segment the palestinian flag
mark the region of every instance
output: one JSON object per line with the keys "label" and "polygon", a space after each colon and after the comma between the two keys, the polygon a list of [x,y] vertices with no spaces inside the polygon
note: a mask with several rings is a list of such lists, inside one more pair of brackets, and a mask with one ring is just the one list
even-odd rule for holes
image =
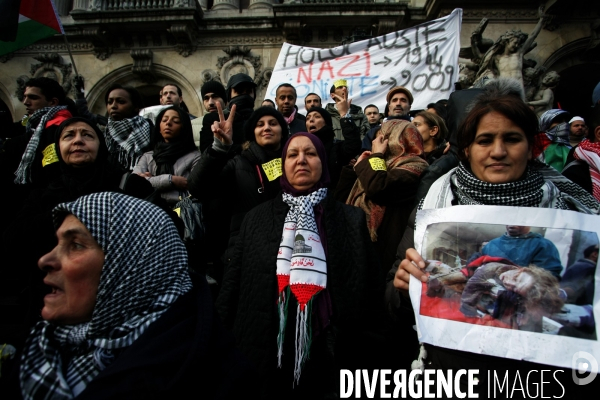
{"label": "palestinian flag", "polygon": [[53,3],[52,0],[0,0],[2,4],[0,8],[0,55],[11,53],[47,37],[57,34],[64,34],[63,28]]}

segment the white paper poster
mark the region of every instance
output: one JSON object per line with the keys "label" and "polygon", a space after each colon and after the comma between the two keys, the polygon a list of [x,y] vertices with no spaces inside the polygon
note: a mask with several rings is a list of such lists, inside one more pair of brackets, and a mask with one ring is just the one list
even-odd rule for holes
{"label": "white paper poster", "polygon": [[329,93],[332,83],[339,79],[347,79],[349,95],[354,104],[364,107],[369,104],[376,104],[382,113],[385,106],[387,93],[393,86],[405,86],[411,91],[415,99],[411,109],[423,109],[428,103],[443,99],[448,99],[458,78],[458,56],[460,48],[460,30],[462,18],[462,9],[455,9],[451,15],[404,30],[330,49],[323,49],[299,46],[284,43],[276,63],[264,98],[275,99],[276,88],[281,84],[286,83],[292,84],[296,89],[298,97],[297,105],[301,113],[305,112],[303,99],[310,93],[317,93],[322,99],[323,105],[332,101]]}
{"label": "white paper poster", "polygon": [[[598,241],[600,229],[600,216],[592,216],[570,211],[535,208],[472,206],[456,206],[442,209],[423,210],[418,212],[415,242],[417,251],[428,261],[429,282],[423,283],[411,276],[410,293],[417,321],[417,327],[420,341],[443,347],[476,353],[529,361],[572,369],[574,357],[582,352],[594,355],[600,354],[598,338],[600,317],[600,273],[596,267]],[[598,372],[598,364],[588,363],[587,371]]]}

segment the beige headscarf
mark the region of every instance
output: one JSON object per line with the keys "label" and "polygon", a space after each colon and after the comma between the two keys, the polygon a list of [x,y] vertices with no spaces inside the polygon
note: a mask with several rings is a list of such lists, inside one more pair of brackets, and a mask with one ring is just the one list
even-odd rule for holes
{"label": "beige headscarf", "polygon": [[[388,139],[388,148],[384,156],[384,160],[386,165],[387,173],[394,169],[401,169],[411,174],[406,181],[415,181],[428,166],[427,162],[422,158],[423,152],[423,143],[422,138],[416,127],[406,120],[395,119],[384,122],[381,127],[380,133],[383,134],[384,139]],[[365,190],[359,179],[357,179],[345,204],[347,204],[359,207],[364,210],[367,217],[367,223],[372,242],[377,242],[377,230],[382,222],[385,211],[385,206],[379,205],[371,201],[366,195]],[[369,151],[364,153],[371,155]]]}

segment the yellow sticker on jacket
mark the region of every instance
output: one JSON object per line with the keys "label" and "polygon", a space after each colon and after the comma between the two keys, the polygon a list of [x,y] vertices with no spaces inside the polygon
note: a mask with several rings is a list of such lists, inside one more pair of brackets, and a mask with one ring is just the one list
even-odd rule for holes
{"label": "yellow sticker on jacket", "polygon": [[282,175],[282,158],[277,158],[261,165],[269,181],[273,181]]}
{"label": "yellow sticker on jacket", "polygon": [[379,158],[369,158],[369,162],[371,166],[374,171],[386,171],[387,169],[386,165],[383,159]]}
{"label": "yellow sticker on jacket", "polygon": [[180,212],[181,211],[179,207],[172,210],[179,216],[177,217],[181,217]]}
{"label": "yellow sticker on jacket", "polygon": [[50,144],[41,152],[43,153],[42,166],[44,167],[48,165],[59,161],[58,157],[57,156],[55,148],[55,144]]}

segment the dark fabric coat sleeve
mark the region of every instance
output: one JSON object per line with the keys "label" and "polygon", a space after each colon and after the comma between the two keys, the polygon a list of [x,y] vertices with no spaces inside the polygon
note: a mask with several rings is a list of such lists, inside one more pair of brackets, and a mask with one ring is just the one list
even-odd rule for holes
{"label": "dark fabric coat sleeve", "polygon": [[209,147],[203,154],[199,161],[192,170],[188,178],[188,187],[191,194],[202,202],[207,202],[213,199],[225,196],[231,193],[235,185],[234,178],[233,159],[229,158],[229,153],[220,153]]}
{"label": "dark fabric coat sleeve", "polygon": [[338,155],[338,163],[345,165],[353,158],[359,154],[361,149],[361,141],[360,130],[350,119],[342,118],[341,117],[340,122],[344,139],[341,146],[341,154]]}

